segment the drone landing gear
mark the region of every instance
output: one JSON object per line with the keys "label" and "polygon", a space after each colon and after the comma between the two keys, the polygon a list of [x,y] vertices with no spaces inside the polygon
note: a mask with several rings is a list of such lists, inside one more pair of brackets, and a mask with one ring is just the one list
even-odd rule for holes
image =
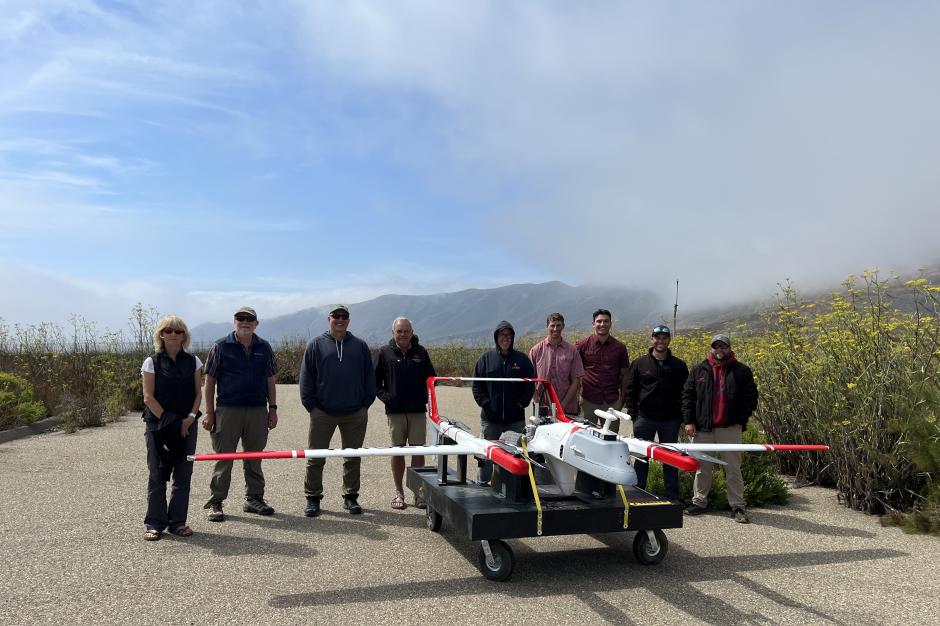
{"label": "drone landing gear", "polygon": [[494,581],[504,581],[508,579],[514,567],[515,558],[512,550],[507,543],[501,540],[482,540],[478,558],[479,567],[485,578]]}
{"label": "drone landing gear", "polygon": [[634,539],[633,546],[633,552],[638,562],[644,565],[654,565],[660,563],[665,557],[668,551],[668,541],[662,530],[657,529],[653,530],[638,531]]}

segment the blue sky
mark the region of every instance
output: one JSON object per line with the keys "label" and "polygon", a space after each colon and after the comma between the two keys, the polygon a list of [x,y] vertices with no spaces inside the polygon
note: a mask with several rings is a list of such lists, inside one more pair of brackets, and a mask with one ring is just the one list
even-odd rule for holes
{"label": "blue sky", "polygon": [[518,282],[612,283],[655,289],[668,299],[678,278],[689,309],[768,295],[788,276],[809,289],[875,266],[902,271],[937,260],[938,199],[940,7],[937,3],[609,2],[121,2],[0,0],[0,262],[1,316],[6,323],[61,322],[74,313],[116,329],[137,301],[196,322],[225,320],[242,303],[254,304],[263,318],[335,301],[355,302],[385,293],[427,293]]}

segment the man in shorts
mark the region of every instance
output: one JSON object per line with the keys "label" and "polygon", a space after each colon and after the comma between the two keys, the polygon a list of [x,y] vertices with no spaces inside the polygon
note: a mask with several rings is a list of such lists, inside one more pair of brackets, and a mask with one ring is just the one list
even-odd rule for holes
{"label": "man in shorts", "polygon": [[[399,317],[392,322],[392,339],[380,349],[375,370],[377,396],[385,405],[392,446],[424,445],[426,435],[427,379],[437,375],[426,349],[418,343],[418,337],[414,335],[412,324],[407,318]],[[405,468],[405,457],[391,457],[391,466],[396,492],[391,501],[391,508],[400,510],[406,508],[403,490],[403,479]],[[424,467],[424,455],[412,456],[412,467]],[[415,492],[413,505],[420,509],[426,508],[426,502]]]}

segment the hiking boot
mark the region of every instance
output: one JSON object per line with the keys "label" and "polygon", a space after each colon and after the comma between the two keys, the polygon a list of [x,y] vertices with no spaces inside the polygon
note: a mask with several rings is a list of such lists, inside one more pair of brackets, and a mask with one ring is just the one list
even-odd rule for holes
{"label": "hiking boot", "polygon": [[750,522],[749,518],[744,508],[740,507],[737,507],[732,510],[733,517],[735,522],[739,523],[746,524]]}
{"label": "hiking boot", "polygon": [[308,517],[316,517],[320,515],[321,511],[320,503],[321,497],[307,497],[307,504],[304,510],[304,515]]}
{"label": "hiking boot", "polygon": [[207,515],[207,520],[210,522],[222,522],[226,519],[223,512],[223,508],[221,503],[212,503],[209,507],[209,511]]}
{"label": "hiking boot", "polygon": [[698,505],[694,503],[690,503],[684,510],[685,515],[696,516],[701,515],[707,512],[708,508],[705,506]]}
{"label": "hiking boot", "polygon": [[272,515],[274,511],[273,507],[269,506],[261,497],[246,499],[243,509],[243,512],[252,513],[264,516]]}
{"label": "hiking boot", "polygon": [[351,514],[361,514],[363,511],[362,507],[358,504],[357,500],[358,496],[356,495],[348,495],[344,497],[344,501],[343,508]]}

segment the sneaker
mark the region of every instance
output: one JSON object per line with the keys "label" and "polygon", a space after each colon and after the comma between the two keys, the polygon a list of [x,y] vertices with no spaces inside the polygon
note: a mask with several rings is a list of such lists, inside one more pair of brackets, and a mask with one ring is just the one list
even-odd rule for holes
{"label": "sneaker", "polygon": [[321,512],[320,501],[320,497],[307,497],[307,504],[304,510],[304,515],[308,517],[315,517],[319,516]]}
{"label": "sneaker", "polygon": [[358,504],[357,500],[358,496],[356,495],[348,495],[344,497],[344,503],[343,508],[351,514],[361,514],[363,511],[362,507]]}
{"label": "sneaker", "polygon": [[685,515],[696,516],[701,515],[707,512],[708,508],[705,506],[698,505],[694,503],[690,503],[684,510]]}
{"label": "sneaker", "polygon": [[207,515],[207,520],[210,522],[222,522],[226,519],[223,512],[222,503],[212,503],[209,508],[209,511]]}
{"label": "sneaker", "polygon": [[264,516],[272,515],[274,511],[273,507],[269,506],[261,497],[247,499],[244,504],[243,511],[249,513],[253,513]]}
{"label": "sneaker", "polygon": [[746,524],[750,522],[749,518],[744,508],[738,507],[732,510],[734,521],[738,523]]}

